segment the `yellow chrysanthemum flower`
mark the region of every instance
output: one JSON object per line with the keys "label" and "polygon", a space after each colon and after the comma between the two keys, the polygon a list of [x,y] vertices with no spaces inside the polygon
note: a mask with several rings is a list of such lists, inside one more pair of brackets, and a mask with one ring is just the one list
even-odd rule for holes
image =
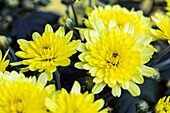
{"label": "yellow chrysanthemum flower", "polygon": [[131,23],[134,25],[134,34],[135,36],[139,34],[147,35],[151,32],[149,31],[152,25],[151,21],[150,23],[150,18],[146,17],[143,16],[143,14],[142,10],[138,11],[134,11],[134,9],[130,10],[130,11],[124,7],[122,7],[119,5],[109,6],[111,5],[106,5],[103,9],[100,5],[97,9],[96,5],[93,10],[93,8],[88,8],[86,9],[86,13],[88,17],[88,19],[85,19],[85,24],[88,28],[92,28],[92,27],[91,23],[94,22],[95,18],[99,18],[107,28],[109,27],[109,23],[111,20],[115,20],[117,24],[118,28],[122,30],[126,24],[130,22]]}
{"label": "yellow chrysanthemum flower", "polygon": [[167,5],[166,10],[169,12],[165,13],[170,16],[170,0],[164,0],[167,2]]}
{"label": "yellow chrysanthemum flower", "polygon": [[5,71],[6,68],[9,64],[10,60],[6,60],[5,62],[5,59],[9,51],[9,49],[5,54],[3,58],[2,57],[2,53],[0,49],[0,70],[1,72]]}
{"label": "yellow chrysanthemum flower", "polygon": [[165,97],[161,98],[156,105],[155,108],[156,113],[170,113],[170,97],[169,95],[166,99],[166,95]]}
{"label": "yellow chrysanthemum flower", "polygon": [[169,45],[170,43],[170,31],[169,33],[170,25],[170,19],[167,15],[158,13],[155,13],[155,15],[156,17],[151,16],[151,17],[153,21],[158,27],[160,30],[156,29],[158,30],[152,29],[151,28],[152,35],[155,36],[153,37],[157,39],[168,40]]}
{"label": "yellow chrysanthemum flower", "polygon": [[69,93],[63,88],[55,93],[52,98],[47,98],[46,101],[46,105],[50,112],[53,113],[108,113],[108,109],[106,108],[102,110],[101,110],[104,105],[104,100],[102,99],[100,99],[94,102],[94,94],[86,92],[83,95],[81,92],[81,88],[78,82],[76,80],[75,82],[70,93]]}
{"label": "yellow chrysanthemum flower", "polygon": [[47,75],[44,73],[40,75],[37,81],[35,77],[30,78],[26,78],[23,74],[18,74],[18,73],[14,71],[10,73],[9,72],[1,73],[0,74],[1,79],[0,82],[0,91],[1,89],[0,98],[0,109],[1,113],[48,113],[45,104],[45,98],[49,97],[50,99],[52,93],[53,95],[55,91],[55,87],[54,85],[50,85],[44,88],[45,84],[46,86],[47,79]]}
{"label": "yellow chrysanthemum flower", "polygon": [[52,79],[52,75],[56,70],[56,66],[67,66],[69,65],[71,61],[70,61],[69,57],[76,53],[76,49],[80,42],[80,40],[69,42],[71,40],[73,33],[73,31],[71,31],[65,35],[65,32],[64,27],[61,27],[54,33],[52,28],[48,23],[45,28],[45,31],[42,36],[39,33],[35,32],[33,34],[33,41],[27,41],[23,39],[19,39],[18,42],[22,51],[15,52],[18,57],[25,59],[24,60],[19,62],[13,63],[10,64],[14,66],[19,65],[29,65],[29,66],[25,68],[21,68],[21,72],[25,72],[29,70],[34,71],[39,70],[39,72],[40,72],[44,71],[48,76],[48,80],[50,80]]}
{"label": "yellow chrysanthemum flower", "polygon": [[150,77],[156,72],[153,68],[143,65],[149,61],[154,51],[154,49],[147,45],[151,42],[152,38],[148,35],[144,36],[138,34],[135,38],[133,34],[134,32],[134,28],[132,24],[130,23],[126,24],[122,31],[118,26],[116,26],[116,21],[112,20],[111,20],[109,24],[109,28],[105,27],[101,20],[97,19],[96,18],[93,24],[92,22],[92,28],[93,26],[94,30],[86,31],[84,33],[85,38],[87,41],[84,45],[82,42],[78,48],[78,51],[83,52],[79,55],[79,59],[82,61],[77,63],[74,66],[80,69],[84,69],[88,70],[92,77],[94,77],[93,81],[95,84],[91,91],[95,94],[96,94],[102,91],[106,84],[111,88],[112,88],[112,94],[119,97],[121,94],[121,87],[124,89],[128,90],[131,94],[132,96],[136,96],[140,95],[140,90],[138,86],[134,83],[142,84],[144,81],[143,76]]}

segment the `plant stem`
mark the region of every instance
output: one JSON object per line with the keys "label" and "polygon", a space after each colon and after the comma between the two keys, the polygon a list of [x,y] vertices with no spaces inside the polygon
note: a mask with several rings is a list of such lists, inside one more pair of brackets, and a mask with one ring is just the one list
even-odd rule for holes
{"label": "plant stem", "polygon": [[77,27],[78,25],[78,20],[75,7],[74,3],[71,4],[71,5],[74,16],[75,21],[76,25]]}
{"label": "plant stem", "polygon": [[58,71],[59,70],[56,70],[54,80],[55,78],[55,83],[57,91],[58,90],[62,89],[61,88],[60,75]]}
{"label": "plant stem", "polygon": [[66,11],[67,16],[70,17],[69,6],[70,5],[66,5],[67,8]]}
{"label": "plant stem", "polygon": [[169,46],[162,51],[151,61],[150,65],[153,66],[166,54],[169,52],[170,52],[170,46]]}
{"label": "plant stem", "polygon": [[89,0],[89,7],[93,6],[92,5],[92,0]]}
{"label": "plant stem", "polygon": [[165,66],[169,64],[170,64],[170,58],[156,65],[155,68],[160,68]]}

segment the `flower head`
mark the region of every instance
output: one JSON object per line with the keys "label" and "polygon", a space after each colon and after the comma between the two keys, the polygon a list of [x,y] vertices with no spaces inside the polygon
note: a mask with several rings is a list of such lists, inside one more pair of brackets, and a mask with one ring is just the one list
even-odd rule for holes
{"label": "flower head", "polygon": [[170,113],[170,96],[167,97],[167,99],[165,95],[164,97],[159,100],[155,107],[155,109],[156,113]]}
{"label": "flower head", "polygon": [[144,81],[143,76],[150,77],[156,72],[153,68],[143,65],[149,61],[154,51],[151,47],[148,46],[152,39],[149,35],[143,36],[138,34],[135,38],[133,34],[134,32],[134,28],[132,24],[128,22],[122,30],[117,26],[115,21],[111,20],[108,28],[104,26],[104,25],[101,20],[97,19],[96,18],[93,24],[92,22],[92,28],[93,26],[94,30],[86,31],[84,32],[85,38],[87,41],[84,45],[82,42],[78,48],[78,51],[83,52],[79,55],[79,59],[82,61],[77,63],[74,66],[80,69],[84,69],[88,70],[92,77],[94,77],[93,81],[95,84],[93,88],[92,87],[92,92],[96,94],[102,91],[102,90],[106,85],[107,84],[111,89],[112,87],[112,94],[119,97],[121,94],[121,87],[124,89],[128,90],[131,94],[132,96],[136,96],[140,95],[140,90],[138,86],[134,83],[142,84]]}
{"label": "flower head", "polygon": [[58,24],[65,27],[70,29],[75,26],[75,23],[73,19],[63,16],[64,17],[60,17],[58,21]]}
{"label": "flower head", "polygon": [[107,108],[102,110],[101,110],[104,104],[104,100],[102,99],[100,99],[94,102],[94,94],[86,92],[83,94],[79,91],[81,91],[79,83],[76,81],[73,86],[71,91],[69,94],[64,88],[62,89],[57,91],[55,95],[54,94],[52,98],[47,98],[46,101],[46,105],[50,112],[53,113],[107,113],[108,109]]}
{"label": "flower head", "polygon": [[86,9],[86,14],[88,15],[88,19],[85,19],[85,24],[88,28],[92,28],[92,27],[91,23],[95,21],[95,18],[99,18],[103,23],[106,27],[109,27],[109,24],[111,20],[115,20],[119,29],[123,29],[126,24],[130,22],[131,23],[134,25],[134,35],[135,35],[141,34],[146,35],[151,32],[149,31],[152,25],[151,21],[150,23],[150,18],[146,17],[143,16],[143,12],[141,11],[134,11],[134,9],[130,10],[130,11],[127,9],[118,5],[110,6],[111,5],[106,5],[103,9],[100,5],[98,8],[96,7],[93,8],[95,9],[89,8]]}
{"label": "flower head", "polygon": [[155,24],[157,25],[159,29],[155,30],[156,29],[151,29],[152,34],[156,40],[157,39],[168,40],[169,44],[170,42],[170,35],[169,31],[170,27],[170,19],[167,15],[158,13],[155,13],[155,17],[151,16],[152,19]]}
{"label": "flower head", "polygon": [[2,53],[0,49],[0,70],[1,72],[5,71],[6,68],[9,64],[10,60],[6,60],[5,62],[5,59],[9,51],[10,50],[7,51],[3,58],[2,57]]}
{"label": "flower head", "polygon": [[37,82],[35,77],[30,78],[26,78],[23,74],[18,74],[18,73],[14,71],[10,73],[8,72],[4,73],[6,74],[1,73],[0,90],[1,90],[0,97],[0,111],[3,113],[48,113],[47,110],[47,108],[45,106],[45,98],[51,96],[51,93],[55,91],[55,87],[52,85],[50,85],[45,88],[43,87],[45,86],[47,81],[47,77],[45,73],[41,74],[38,79]]}
{"label": "flower head", "polygon": [[21,72],[24,72],[29,70],[34,71],[38,70],[40,72],[45,71],[45,72],[48,76],[48,80],[51,80],[52,78],[52,73],[56,71],[56,66],[67,66],[69,65],[71,61],[70,61],[69,57],[76,53],[76,49],[80,42],[80,40],[69,42],[71,40],[73,33],[72,31],[71,31],[65,35],[65,32],[64,27],[61,27],[54,33],[52,28],[48,23],[45,28],[45,31],[42,36],[39,33],[35,32],[33,34],[33,41],[27,41],[23,39],[19,39],[18,42],[22,51],[15,52],[18,57],[25,59],[22,61],[10,64],[14,66],[23,64],[24,65],[29,65],[25,68],[21,68]]}

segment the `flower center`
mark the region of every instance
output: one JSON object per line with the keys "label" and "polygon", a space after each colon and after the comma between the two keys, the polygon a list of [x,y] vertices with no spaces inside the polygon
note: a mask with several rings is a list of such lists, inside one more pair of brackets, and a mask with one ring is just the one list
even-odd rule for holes
{"label": "flower center", "polygon": [[120,57],[118,53],[116,52],[109,52],[106,57],[107,63],[111,64],[113,66],[118,67],[120,59]]}
{"label": "flower center", "polygon": [[50,49],[50,47],[43,47],[43,49]]}
{"label": "flower center", "polygon": [[15,109],[14,112],[16,109],[16,113],[22,113],[24,109],[23,103],[21,99],[17,99],[14,103],[15,108],[13,109]]}
{"label": "flower center", "polygon": [[118,23],[119,28],[122,30],[124,28],[124,24],[122,23]]}

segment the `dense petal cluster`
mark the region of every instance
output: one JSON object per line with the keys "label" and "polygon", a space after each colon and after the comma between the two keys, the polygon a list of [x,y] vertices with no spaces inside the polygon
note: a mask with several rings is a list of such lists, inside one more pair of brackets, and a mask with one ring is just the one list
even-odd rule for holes
{"label": "dense petal cluster", "polygon": [[5,62],[5,59],[9,51],[10,50],[7,51],[3,58],[2,57],[2,53],[0,49],[0,70],[1,72],[5,71],[6,68],[9,64],[10,60],[6,60]]}
{"label": "dense petal cluster", "polygon": [[80,40],[69,42],[71,40],[73,33],[73,31],[71,31],[65,35],[65,32],[64,27],[61,27],[54,33],[52,28],[48,23],[45,28],[45,31],[42,36],[38,33],[37,32],[33,33],[33,41],[27,41],[23,39],[19,39],[18,42],[22,51],[15,52],[17,56],[24,59],[23,61],[12,63],[10,64],[14,66],[23,64],[24,65],[29,65],[25,68],[21,68],[21,72],[24,72],[29,70],[34,71],[38,70],[40,72],[45,71],[48,76],[48,80],[51,80],[52,78],[52,73],[56,71],[56,66],[67,66],[70,64],[70,60],[69,57],[76,53],[76,49],[80,42]]}
{"label": "dense petal cluster", "polygon": [[155,109],[156,113],[170,113],[170,96],[166,97],[166,96],[162,98],[157,102],[157,103],[155,107]]}
{"label": "dense petal cluster", "polygon": [[153,68],[143,65],[149,61],[154,51],[151,47],[148,46],[152,39],[149,35],[144,36],[140,35],[135,36],[133,35],[134,31],[134,26],[130,23],[126,24],[122,31],[118,26],[117,26],[115,21],[111,20],[108,28],[104,26],[103,22],[99,19],[95,19],[94,23],[92,23],[92,26],[94,30],[86,31],[84,33],[85,39],[88,41],[84,44],[82,42],[78,48],[78,51],[83,52],[79,55],[79,59],[82,61],[77,63],[74,66],[80,69],[84,69],[88,70],[92,77],[94,77],[93,81],[95,84],[92,90],[92,92],[96,94],[102,91],[102,90],[106,85],[107,84],[111,89],[112,87],[112,94],[119,97],[121,94],[121,87],[124,89],[128,90],[131,94],[131,95],[136,96],[140,95],[140,90],[138,86],[134,83],[142,84],[144,81],[143,76],[150,77],[156,72]]}
{"label": "dense petal cluster", "polygon": [[99,18],[103,23],[106,27],[109,27],[109,23],[111,20],[115,20],[119,29],[123,29],[126,24],[130,22],[131,23],[134,25],[134,34],[135,36],[139,34],[147,35],[151,32],[149,31],[152,25],[151,21],[150,23],[150,18],[146,17],[143,16],[143,12],[141,11],[134,11],[134,9],[130,10],[130,11],[124,7],[122,7],[119,5],[109,6],[111,5],[106,5],[103,9],[100,5],[98,8],[96,7],[93,8],[95,9],[89,8],[86,9],[86,14],[88,15],[88,19],[85,19],[85,24],[88,28],[92,28],[91,22],[92,22],[96,19],[94,18]]}
{"label": "dense petal cluster", "polygon": [[151,29],[152,35],[155,37],[153,38],[159,39],[168,40],[169,44],[170,42],[170,31],[169,33],[170,25],[170,19],[167,15],[158,13],[155,13],[155,17],[151,16],[152,19],[155,24],[157,25],[159,29],[155,30],[156,29]]}
{"label": "dense petal cluster", "polygon": [[96,100],[94,103],[94,94],[86,92],[83,95],[81,92],[81,88],[78,82],[76,81],[73,86],[71,92],[69,93],[64,89],[58,90],[55,95],[54,94],[52,98],[47,98],[46,101],[46,105],[48,109],[49,109],[51,113],[107,113],[108,111],[108,109],[106,108],[102,110],[101,110],[104,105],[104,100],[102,99]]}
{"label": "dense petal cluster", "polygon": [[45,99],[46,97],[50,97],[51,93],[55,91],[55,87],[52,85],[50,85],[45,88],[43,87],[46,85],[47,79],[47,75],[44,73],[42,73],[39,77],[37,81],[35,77],[26,78],[21,72],[20,74],[14,71],[10,72],[12,73],[7,72],[3,73],[0,73],[1,80],[0,83],[0,91],[1,89],[0,98],[0,111],[3,113],[48,113],[47,110],[47,108],[45,106]]}

